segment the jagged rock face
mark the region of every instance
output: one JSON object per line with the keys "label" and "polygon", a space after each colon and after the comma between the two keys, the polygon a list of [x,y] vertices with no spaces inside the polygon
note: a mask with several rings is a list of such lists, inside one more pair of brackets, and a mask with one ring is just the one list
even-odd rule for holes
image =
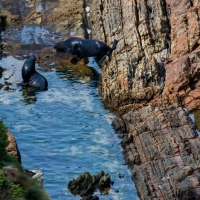
{"label": "jagged rock face", "polygon": [[132,176],[138,190],[138,194],[141,199],[200,199],[199,184],[199,172],[200,168],[199,157],[199,152],[200,142],[193,124],[185,112],[182,107],[186,107],[190,112],[200,108],[199,71],[200,71],[199,60],[200,51],[199,44],[200,35],[199,22],[200,3],[196,0],[185,0],[181,1],[163,0],[137,0],[129,1],[125,0],[117,1],[109,1],[91,0],[86,2],[90,7],[90,14],[89,18],[92,31],[92,37],[103,41],[111,46],[114,39],[120,40],[112,56],[112,61],[106,60],[103,66],[102,72],[101,83],[99,90],[106,107],[119,111],[119,119],[112,123],[120,133],[121,136],[126,128],[127,134],[122,143],[124,150],[124,156],[127,163],[132,170]]}
{"label": "jagged rock face", "polygon": [[176,105],[166,107],[157,107],[147,106],[137,111],[130,111],[123,115],[122,118],[126,125],[128,133],[129,132],[128,136],[123,139],[122,144],[124,148],[123,152],[125,159],[132,171],[132,177],[136,184],[137,189],[141,199],[190,199],[197,199],[193,197],[199,197],[199,179],[200,151],[199,147],[200,143],[199,137],[197,140],[197,133],[187,113]]}
{"label": "jagged rock face", "polygon": [[100,88],[100,93],[105,103],[105,106],[109,108],[117,108],[124,105],[141,102],[148,102],[159,97],[169,98],[169,102],[180,102],[191,111],[200,106],[199,94],[199,38],[200,32],[198,19],[199,17],[199,2],[186,0],[180,2],[159,0],[153,1],[149,1],[145,0],[141,1],[137,0],[131,1],[101,1],[96,0],[87,2],[91,6],[90,13],[90,23],[93,38],[102,40],[111,46],[114,38],[120,40],[114,53],[111,62],[107,60],[102,71],[102,84]]}
{"label": "jagged rock face", "polygon": [[199,5],[200,5],[199,1],[193,1],[186,0],[178,2],[178,4],[172,1],[167,1],[167,5],[170,9],[171,40],[172,46],[171,55],[172,61],[165,65],[166,71],[166,84],[163,95],[168,95],[170,99],[174,99],[175,96],[182,102],[183,106],[187,107],[189,111],[196,110],[194,109],[200,108],[200,104],[199,75],[200,66],[199,65],[199,54],[200,56],[199,41],[200,32],[199,23],[199,11],[200,13]]}
{"label": "jagged rock face", "polygon": [[102,87],[101,91],[102,97],[107,107],[114,108],[131,103],[138,102],[146,102],[160,95],[163,91],[165,78],[165,72],[164,63],[169,60],[170,46],[170,30],[169,21],[167,15],[166,6],[164,1],[119,1],[111,2],[107,1],[101,4],[101,1],[91,1],[91,13],[90,17],[92,26],[92,33],[93,37],[104,41],[111,46],[114,38],[120,40],[111,61],[106,63],[102,71]]}

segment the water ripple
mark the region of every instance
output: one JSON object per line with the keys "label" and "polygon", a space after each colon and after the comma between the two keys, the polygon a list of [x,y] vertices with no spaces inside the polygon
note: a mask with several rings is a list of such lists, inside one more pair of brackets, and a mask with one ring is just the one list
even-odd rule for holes
{"label": "water ripple", "polygon": [[[131,180],[131,174],[124,162],[121,151],[120,141],[110,124],[114,116],[104,109],[101,101],[97,94],[97,89],[89,84],[82,84],[66,79],[64,82],[55,71],[41,72],[47,79],[49,84],[49,90],[44,92],[36,92],[37,100],[31,104],[27,104],[19,100],[25,98],[18,87],[16,91],[10,92],[0,91],[0,98],[1,108],[0,119],[3,119],[7,127],[16,137],[21,154],[24,168],[37,168],[43,170],[45,178],[44,187],[51,196],[52,200],[80,199],[80,197],[74,197],[67,188],[68,182],[84,172],[88,171],[92,174],[97,174],[101,169],[109,173],[113,181],[115,182],[110,191],[108,196],[102,195],[96,192],[100,199],[112,199],[123,200],[138,199],[137,194],[133,183]],[[123,178],[119,178],[118,173],[123,174]]]}

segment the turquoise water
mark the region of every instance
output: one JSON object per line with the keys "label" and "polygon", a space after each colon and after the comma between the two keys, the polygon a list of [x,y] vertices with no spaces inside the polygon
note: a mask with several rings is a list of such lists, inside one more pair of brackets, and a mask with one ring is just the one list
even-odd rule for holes
{"label": "turquoise water", "polygon": [[[17,87],[15,91],[4,91],[0,90],[0,100],[1,108],[0,117],[11,132],[15,135],[21,155],[24,168],[29,169],[41,169],[45,176],[44,187],[53,200],[61,200],[80,199],[80,196],[74,197],[67,188],[67,185],[70,180],[75,179],[81,174],[86,171],[93,175],[102,170],[109,174],[114,183],[108,195],[101,195],[97,192],[100,199],[125,200],[138,199],[135,187],[132,181],[130,172],[124,161],[120,144],[120,140],[115,133],[111,125],[113,117],[108,111],[104,109],[101,99],[98,95],[95,81],[85,84],[64,73],[53,70],[46,72],[39,72],[47,78],[50,90],[36,93],[36,99],[31,104],[27,104],[22,94],[21,87]],[[0,61],[1,66],[6,63],[6,58]]]}

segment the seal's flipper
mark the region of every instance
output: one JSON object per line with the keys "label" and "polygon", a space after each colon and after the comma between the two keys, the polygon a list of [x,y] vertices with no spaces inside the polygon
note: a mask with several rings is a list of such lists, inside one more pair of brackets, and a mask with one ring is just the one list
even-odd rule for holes
{"label": "seal's flipper", "polygon": [[100,63],[102,63],[105,59],[107,55],[106,54],[97,61]]}

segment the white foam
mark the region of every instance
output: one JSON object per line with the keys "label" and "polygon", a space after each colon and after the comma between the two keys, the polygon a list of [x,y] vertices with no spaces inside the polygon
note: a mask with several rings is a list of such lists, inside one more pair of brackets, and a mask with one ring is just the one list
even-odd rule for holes
{"label": "white foam", "polygon": [[90,12],[90,7],[86,6],[88,7],[85,7],[86,12]]}
{"label": "white foam", "polygon": [[73,146],[71,147],[69,148],[71,149],[69,149],[73,155],[78,154],[76,153],[82,154],[83,152],[79,150],[81,149]]}
{"label": "white foam", "polygon": [[113,121],[116,117],[117,116],[111,113],[107,113],[106,115],[105,113],[105,117],[109,124],[112,124]]}

